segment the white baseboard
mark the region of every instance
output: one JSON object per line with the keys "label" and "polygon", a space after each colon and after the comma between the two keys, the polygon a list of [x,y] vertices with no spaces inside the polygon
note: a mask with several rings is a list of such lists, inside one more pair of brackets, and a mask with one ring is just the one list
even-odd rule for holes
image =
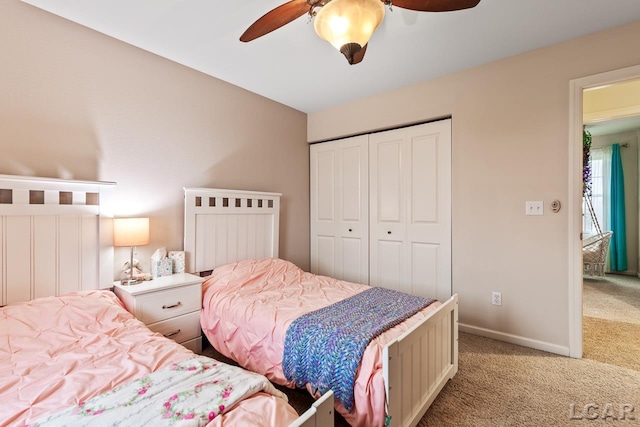
{"label": "white baseboard", "polygon": [[459,331],[465,332],[518,345],[548,352],[564,356],[569,356],[570,354],[568,346],[562,346],[541,341],[519,336],[474,326],[459,323]]}

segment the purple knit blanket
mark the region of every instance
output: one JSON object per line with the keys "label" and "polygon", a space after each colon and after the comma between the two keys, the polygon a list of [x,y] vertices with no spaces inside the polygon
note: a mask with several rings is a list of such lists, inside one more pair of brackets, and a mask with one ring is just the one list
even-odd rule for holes
{"label": "purple knit blanket", "polygon": [[322,394],[332,389],[336,399],[344,404],[345,408],[350,411],[353,405],[354,397],[353,391],[356,371],[366,347],[372,339],[411,316],[436,300],[411,295],[384,288],[374,287],[334,304],[301,316],[292,322],[286,331],[283,362],[283,370],[287,380],[294,381],[298,387],[303,387],[308,383]]}

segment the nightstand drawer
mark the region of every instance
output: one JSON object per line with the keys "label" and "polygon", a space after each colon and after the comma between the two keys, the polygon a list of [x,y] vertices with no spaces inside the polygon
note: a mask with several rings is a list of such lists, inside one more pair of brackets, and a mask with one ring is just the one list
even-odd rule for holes
{"label": "nightstand drawer", "polygon": [[136,317],[148,325],[157,322],[196,311],[199,313],[201,306],[201,284],[197,284],[155,292],[148,294],[141,295],[136,298],[136,306],[135,313]]}
{"label": "nightstand drawer", "polygon": [[201,335],[200,322],[200,312],[198,311],[184,315],[148,325],[149,329],[155,332],[162,333],[165,337],[170,338],[179,343],[199,337]]}

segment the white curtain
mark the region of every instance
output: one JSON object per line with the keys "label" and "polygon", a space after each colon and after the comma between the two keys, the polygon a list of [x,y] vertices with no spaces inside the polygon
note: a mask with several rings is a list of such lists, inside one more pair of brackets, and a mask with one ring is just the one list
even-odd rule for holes
{"label": "white curtain", "polygon": [[[603,232],[611,230],[611,226],[609,209],[610,203],[611,167],[612,149],[610,145],[606,147],[591,149],[591,162],[592,185],[592,203],[599,225]],[[584,221],[583,222],[583,230],[585,236],[597,234],[597,232],[588,210],[584,205],[583,210]]]}

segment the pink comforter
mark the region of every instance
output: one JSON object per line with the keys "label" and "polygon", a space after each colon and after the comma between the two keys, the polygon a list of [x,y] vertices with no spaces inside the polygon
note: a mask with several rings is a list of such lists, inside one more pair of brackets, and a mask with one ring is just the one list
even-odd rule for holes
{"label": "pink comforter", "polygon": [[[316,310],[366,290],[368,286],[338,280],[305,272],[290,262],[277,259],[260,259],[243,261],[215,268],[214,272],[203,284],[203,310],[201,320],[203,330],[209,340],[216,349],[249,370],[260,373],[278,384],[295,387],[294,382],[287,382],[282,370],[282,362],[286,330],[293,320],[303,314]],[[385,414],[385,391],[382,373],[382,349],[389,342],[429,315],[441,303],[435,302],[399,325],[386,331],[371,342],[366,350],[359,368],[354,389],[355,404],[350,414],[337,402],[336,408],[352,426],[383,426]]]}
{"label": "pink comforter", "polygon": [[[108,291],[92,291],[72,294],[62,297],[43,298],[24,303],[14,304],[0,308],[0,425],[23,425],[46,415],[54,413],[175,362],[193,357],[193,353],[182,346],[151,331],[124,309],[115,295]],[[293,408],[282,399],[261,392],[241,403],[226,414],[213,420],[212,426],[286,425],[297,417]]]}

